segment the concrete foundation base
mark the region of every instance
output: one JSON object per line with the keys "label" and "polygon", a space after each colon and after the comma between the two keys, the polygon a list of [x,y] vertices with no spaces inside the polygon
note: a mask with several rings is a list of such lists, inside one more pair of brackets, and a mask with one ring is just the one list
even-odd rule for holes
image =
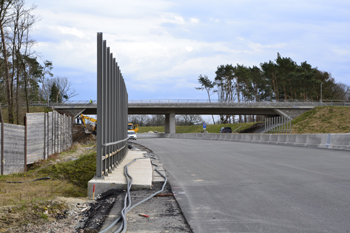
{"label": "concrete foundation base", "polygon": [[133,183],[131,189],[151,188],[152,184],[152,175],[153,169],[149,158],[143,158],[143,157],[144,151],[137,151],[129,150],[125,158],[119,166],[113,171],[103,178],[95,178],[91,179],[88,183],[88,197],[92,198],[93,192],[93,187],[95,184],[95,197],[99,194],[101,194],[111,189],[126,190],[127,186],[127,182],[124,173],[124,166],[126,165],[136,158],[141,158],[143,159],[137,159],[135,162],[128,166],[128,170],[129,174],[133,177]]}

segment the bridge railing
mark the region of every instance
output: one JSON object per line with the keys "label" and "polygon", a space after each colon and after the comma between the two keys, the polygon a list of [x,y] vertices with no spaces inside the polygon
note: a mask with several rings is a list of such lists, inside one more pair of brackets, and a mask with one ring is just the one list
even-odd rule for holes
{"label": "bridge railing", "polygon": [[288,133],[290,134],[292,131],[292,127],[291,120],[293,119],[283,116],[278,116],[280,117],[275,117],[265,118],[265,128],[264,133],[268,133],[270,134],[275,133],[279,134]]}
{"label": "bridge railing", "polygon": [[154,105],[161,105],[159,106],[166,105],[185,105],[183,104],[198,106],[206,105],[206,106],[210,105],[215,106],[220,106],[243,107],[288,107],[292,108],[306,106],[310,107],[311,106],[326,106],[326,104],[325,103],[317,102],[300,102],[296,101],[290,102],[287,101],[283,102],[273,102],[269,101],[251,102],[228,102],[210,101],[212,102],[206,101],[198,101],[200,100],[195,101],[187,100],[188,101],[180,100],[142,100],[138,101],[129,101],[129,106],[136,106],[143,105],[141,106]]}
{"label": "bridge railing", "polygon": [[[128,94],[124,80],[119,67],[109,48],[106,47],[106,42],[103,38],[102,33],[97,33],[97,118],[98,122],[97,131],[97,146],[96,169],[96,177],[100,177],[107,176],[124,158],[128,150],[127,143]],[[84,102],[83,104],[94,104],[93,101],[88,101],[88,103]]]}
{"label": "bridge railing", "polygon": [[[305,100],[275,101],[248,101],[242,102],[228,101],[224,102],[216,99],[210,101],[206,99],[150,99],[148,100],[129,100],[128,103],[131,106],[140,104],[144,105],[151,104],[165,104],[163,105],[172,104],[203,104],[224,105],[247,106],[287,106],[291,107],[304,106],[350,106],[350,100],[323,100],[322,102],[316,101]],[[73,105],[78,106],[96,105],[98,100],[69,100],[61,103],[50,102],[42,101],[34,101],[29,103],[30,106],[46,106],[50,107],[69,106]],[[7,106],[6,103],[2,103],[3,108]]]}

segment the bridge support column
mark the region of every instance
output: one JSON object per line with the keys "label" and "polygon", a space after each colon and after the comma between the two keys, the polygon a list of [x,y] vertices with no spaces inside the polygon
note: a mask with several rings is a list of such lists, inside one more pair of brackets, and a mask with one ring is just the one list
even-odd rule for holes
{"label": "bridge support column", "polygon": [[165,133],[176,133],[175,122],[175,113],[171,113],[169,114],[165,114]]}

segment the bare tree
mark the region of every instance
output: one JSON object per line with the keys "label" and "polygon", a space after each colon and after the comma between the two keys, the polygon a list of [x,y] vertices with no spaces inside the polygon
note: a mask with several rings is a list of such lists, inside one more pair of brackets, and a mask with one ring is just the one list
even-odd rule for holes
{"label": "bare tree", "polygon": [[198,115],[180,115],[176,117],[176,121],[177,125],[192,125],[199,124],[203,122],[203,119]]}
{"label": "bare tree", "polygon": [[[34,5],[29,8],[25,8],[25,0],[18,0],[14,2],[13,10],[14,14],[10,23],[10,26],[12,30],[12,38],[11,36],[12,44],[12,70],[11,74],[12,84],[14,83],[14,77],[16,76],[15,82],[16,90],[16,94],[15,98],[16,106],[16,118],[18,124],[19,118],[19,111],[20,97],[21,81],[23,81],[20,76],[26,76],[23,75],[25,70],[23,64],[24,63],[23,56],[28,56],[28,47],[35,43],[29,39],[29,30],[33,25],[36,21],[36,17],[30,13],[36,8]],[[24,51],[22,48],[23,45]],[[28,112],[28,106],[27,109]]]}
{"label": "bare tree", "polygon": [[48,100],[52,102],[64,102],[77,95],[77,94],[74,89],[71,88],[71,84],[66,77],[54,77],[56,78],[48,79],[46,81],[46,85],[45,85],[47,93],[49,98]]}
{"label": "bare tree", "polygon": [[4,59],[5,71],[5,79],[7,96],[8,110],[8,117],[9,123],[13,123],[14,120],[13,115],[13,99],[12,86],[10,74],[9,69],[10,71],[10,65],[8,59],[8,54],[6,41],[5,37],[6,31],[5,33],[5,28],[12,17],[13,12],[12,14],[11,8],[13,5],[13,1],[11,0],[0,0],[0,27],[2,46],[2,51]]}
{"label": "bare tree", "polygon": [[139,126],[143,126],[147,125],[147,122],[148,124],[150,118],[149,117],[148,115],[129,115],[128,118],[128,122],[130,122],[134,124],[138,124]]}

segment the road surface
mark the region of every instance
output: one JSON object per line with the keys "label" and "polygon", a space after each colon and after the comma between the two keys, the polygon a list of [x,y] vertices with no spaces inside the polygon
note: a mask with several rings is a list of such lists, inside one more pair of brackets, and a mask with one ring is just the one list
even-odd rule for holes
{"label": "road surface", "polygon": [[289,232],[293,233],[298,232],[350,232],[350,152],[331,150],[236,142],[208,140],[193,140],[162,138],[146,138],[135,141],[154,151],[160,158],[169,176],[173,191],[186,218],[194,232]]}

